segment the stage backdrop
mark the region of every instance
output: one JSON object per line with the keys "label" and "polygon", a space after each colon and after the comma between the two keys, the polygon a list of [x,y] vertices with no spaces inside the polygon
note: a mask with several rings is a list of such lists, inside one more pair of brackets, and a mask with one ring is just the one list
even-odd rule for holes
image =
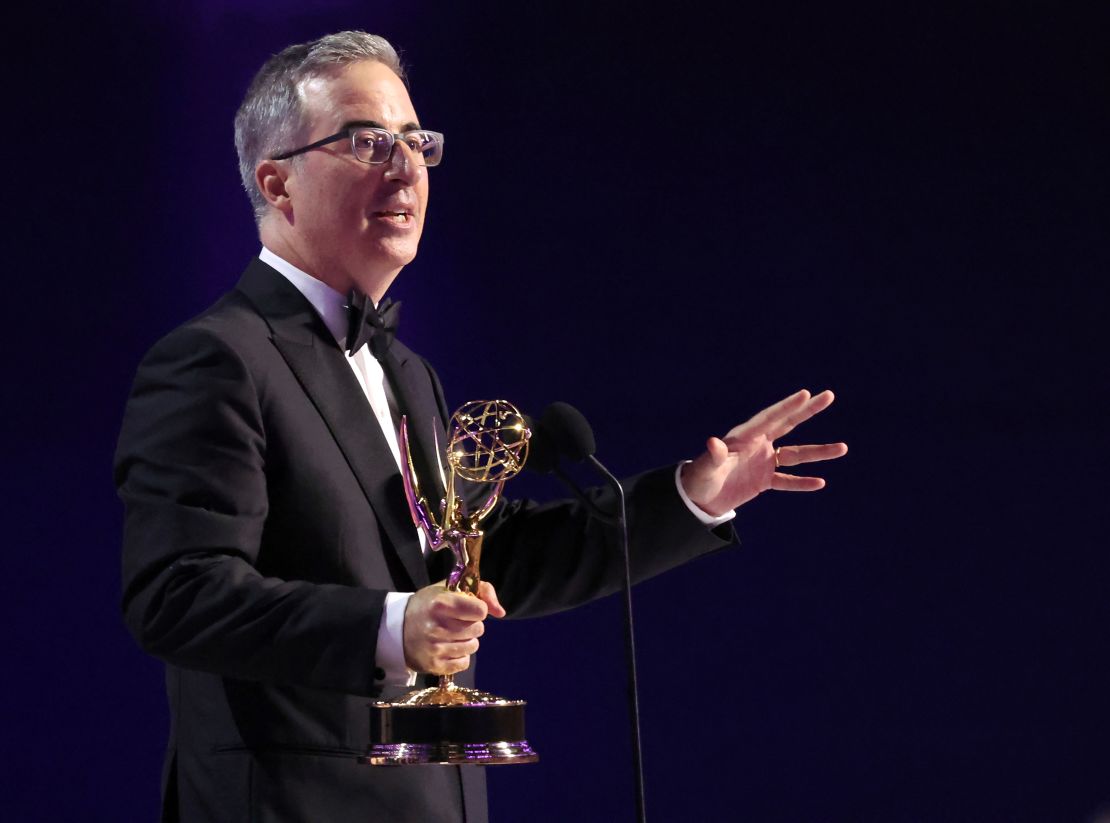
{"label": "stage backdrop", "polygon": [[[801,387],[836,390],[837,404],[791,440],[848,440],[852,453],[824,470],[829,488],[814,496],[766,494],[738,514],[739,546],[642,585],[636,593],[649,817],[659,821],[1088,821],[1110,800],[1106,481],[1106,345],[1108,66],[1104,4],[980,3],[945,12],[932,4],[763,8],[766,4],[679,4],[651,14],[626,4],[205,2],[68,7],[8,35],[21,43],[11,64],[5,214],[9,237],[5,503],[6,507],[4,820],[152,821],[167,723],[161,664],[138,651],[118,617],[120,510],[110,478],[111,458],[130,379],[145,349],[229,288],[259,244],[237,175],[231,119],[254,69],[280,47],[348,27],[379,32],[403,47],[421,122],[446,133],[446,162],[431,172],[431,204],[421,252],[393,290],[405,304],[403,339],[437,365],[451,402],[502,395],[535,412],[558,398],[578,405],[594,424],[600,457],[621,474],[682,459],[763,406]],[[562,616],[489,625],[479,658],[484,686],[529,700],[530,735],[542,763],[490,772],[494,821],[632,820],[618,601],[614,597]],[[517,482],[511,493],[549,497],[562,491],[544,478]]]}

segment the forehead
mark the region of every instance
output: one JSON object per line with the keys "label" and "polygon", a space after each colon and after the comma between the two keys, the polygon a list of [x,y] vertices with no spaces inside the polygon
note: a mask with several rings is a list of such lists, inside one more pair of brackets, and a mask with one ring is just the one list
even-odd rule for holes
{"label": "forehead", "polygon": [[366,121],[375,122],[394,131],[419,123],[413,106],[403,82],[388,66],[376,61],[361,61],[340,68],[333,73],[303,81],[299,89],[311,129],[325,133],[336,130],[350,121]]}

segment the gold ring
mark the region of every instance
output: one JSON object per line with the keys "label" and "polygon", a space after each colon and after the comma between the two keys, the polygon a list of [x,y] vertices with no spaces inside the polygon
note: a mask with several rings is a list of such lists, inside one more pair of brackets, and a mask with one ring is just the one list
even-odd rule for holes
{"label": "gold ring", "polygon": [[776,469],[780,468],[779,454],[781,447],[777,447],[774,451],[774,455],[775,467]]}

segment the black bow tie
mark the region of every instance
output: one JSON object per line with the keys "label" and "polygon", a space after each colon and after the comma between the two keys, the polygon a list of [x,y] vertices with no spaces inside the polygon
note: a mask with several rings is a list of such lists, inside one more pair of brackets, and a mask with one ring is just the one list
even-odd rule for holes
{"label": "black bow tie", "polygon": [[348,302],[349,321],[347,339],[347,350],[352,356],[365,345],[369,345],[371,353],[377,360],[385,354],[392,342],[399,322],[400,303],[387,298],[376,308],[370,298],[358,291],[351,291]]}

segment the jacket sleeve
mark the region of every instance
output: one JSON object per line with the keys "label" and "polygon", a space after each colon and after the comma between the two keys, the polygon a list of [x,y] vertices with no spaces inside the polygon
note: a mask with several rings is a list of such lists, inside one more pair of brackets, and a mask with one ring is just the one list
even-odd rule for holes
{"label": "jacket sleeve", "polygon": [[[596,520],[579,501],[561,501],[538,504],[531,501],[507,501],[490,516],[482,558],[482,576],[493,583],[510,617],[532,617],[567,609],[619,590],[623,576],[623,562],[616,526]],[[711,529],[699,521],[683,503],[675,485],[675,467],[668,465],[621,481],[626,495],[632,581],[636,583],[736,542],[731,522]],[[616,512],[616,497],[608,488],[589,489],[586,494],[605,512]]]}
{"label": "jacket sleeve", "polygon": [[194,325],[181,328],[155,346],[140,365],[126,410],[115,461],[115,481],[125,508],[122,561],[124,619],[143,649],[175,665],[237,677],[373,695],[376,636],[385,592],[351,586],[281,579],[261,575],[256,567],[268,513],[266,469],[268,445],[258,387],[245,360],[233,347],[210,330]]}

